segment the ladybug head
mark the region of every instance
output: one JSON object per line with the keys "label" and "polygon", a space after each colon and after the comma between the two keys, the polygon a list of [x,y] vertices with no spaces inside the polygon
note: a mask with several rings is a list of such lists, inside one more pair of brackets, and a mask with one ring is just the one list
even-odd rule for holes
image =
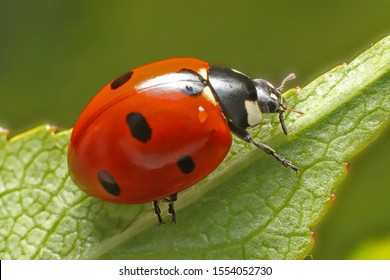
{"label": "ladybug head", "polygon": [[258,99],[258,103],[262,112],[265,113],[279,113],[279,118],[284,134],[288,134],[286,126],[285,126],[283,114],[287,110],[293,111],[297,113],[302,114],[303,113],[298,111],[290,109],[282,97],[282,93],[284,89],[285,84],[289,81],[295,78],[295,74],[289,74],[282,82],[278,88],[275,88],[272,84],[265,80],[261,79],[254,79],[253,81],[255,85],[257,91]]}

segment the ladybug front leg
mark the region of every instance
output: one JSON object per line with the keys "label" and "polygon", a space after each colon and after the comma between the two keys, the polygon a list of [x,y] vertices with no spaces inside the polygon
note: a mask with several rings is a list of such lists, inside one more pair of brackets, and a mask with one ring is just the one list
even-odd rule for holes
{"label": "ladybug front leg", "polygon": [[233,123],[233,122],[229,121],[228,122],[229,127],[234,134],[239,137],[245,141],[249,143],[251,143],[259,149],[270,155],[280,162],[286,167],[288,167],[295,171],[299,171],[299,168],[294,165],[288,160],[277,154],[275,150],[274,150],[270,147],[262,143],[259,143],[254,140],[245,129],[242,129],[237,126]]}
{"label": "ladybug front leg", "polygon": [[298,171],[299,169],[299,168],[292,164],[291,161],[288,160],[284,158],[278,154],[270,147],[262,143],[258,143],[253,140],[254,139],[250,137],[247,141],[251,143],[257,147],[259,149],[272,156],[278,161],[282,163],[285,167],[288,167],[294,170],[294,171]]}

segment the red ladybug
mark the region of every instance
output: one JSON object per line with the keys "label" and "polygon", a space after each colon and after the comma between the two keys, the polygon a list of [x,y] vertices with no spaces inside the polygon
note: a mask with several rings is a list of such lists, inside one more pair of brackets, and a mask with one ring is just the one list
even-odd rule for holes
{"label": "red ladybug", "polygon": [[283,119],[284,110],[288,108],[280,94],[286,81],[295,78],[290,74],[278,89],[263,79],[251,79],[246,75],[230,68],[213,67],[206,62],[191,58],[176,58],[161,61],[142,66],[126,73],[109,83],[93,98],[84,110],[75,125],[71,137],[68,152],[68,161],[71,177],[78,186],[89,195],[106,201],[135,204],[153,201],[154,210],[161,225],[162,221],[159,202],[169,202],[168,212],[172,215],[172,222],[176,221],[174,206],[178,192],[189,187],[208,175],[223,161],[231,146],[233,133],[242,139],[271,155],[285,166],[297,171],[297,167],[277,154],[273,149],[264,144],[255,142],[245,129],[258,125],[262,121],[262,113],[278,113],[284,133],[288,134]]}

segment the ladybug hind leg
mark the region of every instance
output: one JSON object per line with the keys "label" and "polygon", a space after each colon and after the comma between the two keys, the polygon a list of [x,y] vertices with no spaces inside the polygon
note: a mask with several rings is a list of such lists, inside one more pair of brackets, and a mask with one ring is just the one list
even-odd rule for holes
{"label": "ladybug hind leg", "polygon": [[163,222],[162,220],[161,213],[160,202],[164,203],[168,203],[168,213],[171,214],[171,223],[176,223],[176,213],[174,209],[174,203],[177,199],[177,193],[175,193],[171,195],[163,198],[159,200],[153,201],[153,203],[154,211],[157,216],[157,218],[160,226]]}

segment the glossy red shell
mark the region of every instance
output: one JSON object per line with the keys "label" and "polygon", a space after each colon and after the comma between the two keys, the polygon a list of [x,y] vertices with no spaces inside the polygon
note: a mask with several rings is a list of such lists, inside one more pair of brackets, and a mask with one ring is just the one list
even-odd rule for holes
{"label": "glossy red shell", "polygon": [[[150,88],[139,86],[157,77],[164,81],[165,75],[185,69],[189,69],[201,75],[207,80],[208,64],[199,60],[187,58],[164,60],[134,69],[130,79],[116,89],[111,89],[111,83],[104,87],[89,103],[74,126],[68,150],[68,163],[71,176],[78,186],[88,194],[97,198],[118,203],[142,203],[157,200],[187,188],[208,175],[223,161],[231,146],[231,132],[218,106],[208,95],[203,93],[197,96],[191,96],[184,94],[169,83]],[[133,112],[141,113],[145,118],[151,130],[151,138],[144,143],[133,137],[126,122],[126,117]],[[120,188],[120,194],[114,195],[107,192],[97,177],[99,170],[108,170]],[[190,155],[195,166],[189,173],[182,172],[177,165],[177,160],[184,155]]]}

